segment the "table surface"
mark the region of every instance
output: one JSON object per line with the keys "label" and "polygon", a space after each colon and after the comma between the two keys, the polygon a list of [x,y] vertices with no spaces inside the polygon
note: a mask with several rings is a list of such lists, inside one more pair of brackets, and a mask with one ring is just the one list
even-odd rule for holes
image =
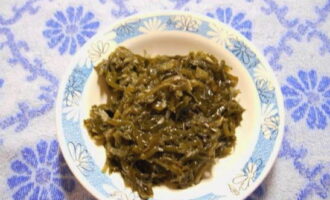
{"label": "table surface", "polygon": [[136,13],[161,10],[183,10],[208,15],[233,27],[254,43],[266,57],[278,78],[284,98],[286,123],[284,140],[277,160],[272,170],[263,183],[248,199],[292,200],[317,199],[330,199],[330,21],[330,0],[214,0],[65,0],[1,0],[0,5],[0,147],[0,199],[94,199],[69,172],[67,166],[61,159],[56,135],[55,114],[55,102],[59,84],[71,58],[87,40],[97,32],[101,31],[117,20]]}

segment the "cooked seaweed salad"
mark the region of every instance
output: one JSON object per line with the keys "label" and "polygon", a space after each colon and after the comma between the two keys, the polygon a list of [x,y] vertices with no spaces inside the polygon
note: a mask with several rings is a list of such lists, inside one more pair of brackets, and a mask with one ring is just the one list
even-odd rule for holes
{"label": "cooked seaweed salad", "polygon": [[192,52],[184,56],[169,56],[161,55],[154,57],[143,56],[134,54],[129,50],[123,47],[118,47],[107,59],[95,67],[99,76],[106,81],[109,92],[107,104],[93,106],[90,113],[90,118],[84,121],[90,135],[97,143],[104,146],[107,155],[104,172],[119,172],[123,178],[126,185],[137,191],[143,200],[153,196],[152,186],[165,185],[171,188],[179,189],[184,188],[197,184],[204,178],[210,174],[210,170],[216,159],[229,155],[236,142],[235,128],[241,124],[243,109],[235,99],[239,92],[235,87],[239,79],[228,72],[232,69],[223,61],[219,62],[214,56],[203,52]]}

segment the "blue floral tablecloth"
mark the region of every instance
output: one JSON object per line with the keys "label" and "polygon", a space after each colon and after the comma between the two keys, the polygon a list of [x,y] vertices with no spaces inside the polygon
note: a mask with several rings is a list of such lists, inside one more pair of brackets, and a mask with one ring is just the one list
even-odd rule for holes
{"label": "blue floral tablecloth", "polygon": [[117,20],[136,13],[161,10],[183,10],[204,14],[230,25],[254,43],[267,58],[279,81],[285,102],[286,116],[285,136],[279,156],[271,172],[263,183],[248,199],[292,200],[317,199],[330,199],[330,15],[330,0],[216,0],[62,0],[1,0],[0,5],[0,148],[0,199],[28,199],[32,200],[47,199],[94,199],[78,182],[73,176],[61,156],[56,138],[55,111],[55,104],[59,83],[65,70],[68,66],[71,58],[88,39]]}

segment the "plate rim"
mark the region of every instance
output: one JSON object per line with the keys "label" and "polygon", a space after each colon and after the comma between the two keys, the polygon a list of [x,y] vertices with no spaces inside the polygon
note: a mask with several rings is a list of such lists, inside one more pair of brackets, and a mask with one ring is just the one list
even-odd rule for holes
{"label": "plate rim", "polygon": [[59,85],[56,101],[56,137],[59,143],[60,148],[67,165],[72,173],[83,187],[96,198],[101,199],[105,198],[99,192],[88,183],[82,174],[74,165],[67,149],[67,146],[62,125],[62,100],[66,85],[66,82],[70,76],[74,68],[80,52],[86,51],[88,46],[97,38],[101,38],[103,34],[128,21],[134,19],[142,19],[150,17],[173,15],[185,15],[189,16],[219,25],[236,33],[239,37],[256,55],[256,56],[269,72],[274,88],[275,97],[277,101],[279,117],[278,133],[274,145],[263,170],[255,181],[249,187],[238,199],[244,199],[251,195],[254,191],[265,179],[273,167],[280,150],[284,135],[284,127],[285,117],[283,97],[278,80],[275,75],[274,71],[270,66],[264,55],[262,54],[254,44],[239,32],[230,26],[220,21],[199,13],[188,11],[177,11],[174,10],[170,11],[141,12],[118,20],[103,29],[100,30],[82,46],[74,56],[72,56],[67,68],[66,68]]}

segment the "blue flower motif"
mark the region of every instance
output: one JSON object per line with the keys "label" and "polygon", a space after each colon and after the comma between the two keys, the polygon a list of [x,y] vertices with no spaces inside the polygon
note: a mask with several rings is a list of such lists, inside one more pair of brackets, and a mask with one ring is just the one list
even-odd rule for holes
{"label": "blue flower motif", "polygon": [[58,142],[54,140],[48,143],[44,140],[40,140],[34,149],[27,147],[23,148],[21,152],[22,156],[22,160],[14,160],[11,164],[11,168],[14,173],[12,176],[7,179],[7,183],[10,189],[15,190],[12,198],[16,200],[22,200],[26,199],[35,200],[44,199],[61,200],[65,198],[64,192],[72,192],[75,187],[75,182],[71,173],[63,158],[59,152]]}
{"label": "blue flower motif", "polygon": [[129,22],[122,24],[117,28],[115,30],[117,36],[122,37],[130,36],[134,34],[137,30],[140,24],[140,21],[137,21],[133,22]]}
{"label": "blue flower motif", "polygon": [[266,80],[258,80],[256,83],[256,87],[258,91],[259,96],[262,103],[268,104],[273,100],[275,96],[274,92],[274,88],[272,88]]}
{"label": "blue flower motif", "polygon": [[176,3],[174,8],[176,9],[180,9],[185,5],[188,3],[189,3],[190,0],[169,0],[172,2]]}
{"label": "blue flower motif", "polygon": [[209,13],[206,14],[214,19],[215,17],[222,22],[227,24],[234,28],[238,31],[248,39],[251,40],[252,38],[251,30],[252,28],[252,22],[249,20],[243,19],[245,18],[245,14],[241,12],[233,16],[233,13],[231,8],[221,9],[223,8],[217,8],[216,12],[215,14]]}
{"label": "blue flower motif", "polygon": [[87,39],[93,36],[96,32],[96,30],[99,26],[99,22],[94,20],[94,14],[90,12],[84,13],[82,6],[75,8],[70,6],[66,10],[66,15],[63,11],[58,11],[54,14],[54,18],[47,21],[46,23],[47,29],[43,33],[44,37],[48,38],[48,43],[47,43],[50,48],[57,48],[61,55],[68,51],[71,55],[75,53],[78,45],[81,46],[85,43]]}
{"label": "blue flower motif", "polygon": [[2,79],[0,79],[0,87],[1,89],[4,83],[4,80]]}
{"label": "blue flower motif", "polygon": [[328,189],[329,191],[330,187],[330,174],[324,174],[322,177],[321,181],[320,182],[323,187]]}
{"label": "blue flower motif", "polygon": [[[330,184],[329,163],[322,162],[313,164],[313,166],[309,166],[306,162],[306,157],[310,156],[308,150],[304,146],[297,148],[285,137],[284,137],[280,153],[279,154],[279,158],[283,158],[286,160],[291,160],[293,166],[300,176],[306,180],[305,184],[302,187],[297,194],[297,200],[318,199],[329,199],[330,195]],[[289,130],[286,126],[286,133],[289,133]]]}
{"label": "blue flower motif", "polygon": [[76,92],[81,92],[80,86],[81,86],[80,80],[79,80],[75,77],[73,76],[69,78],[68,82],[65,87],[64,97],[66,105],[68,103],[66,102],[69,98],[74,96]]}
{"label": "blue flower motif", "polygon": [[249,197],[244,200],[257,200],[262,198],[265,193],[265,189],[264,189],[263,185],[260,185]]}
{"label": "blue flower motif", "polygon": [[252,173],[253,174],[252,179],[254,182],[260,174],[263,168],[264,168],[264,164],[262,160],[263,159],[250,158],[248,164],[247,162],[244,168],[243,167],[243,172],[247,177],[251,177]]}
{"label": "blue flower motif", "polygon": [[310,197],[318,196],[323,199],[329,199],[330,195],[329,196],[330,184],[330,174],[326,173],[319,179],[321,180],[309,181],[308,182],[304,188],[300,190],[297,196],[297,200],[304,200],[311,199],[315,199],[317,198],[312,198]]}
{"label": "blue flower motif", "polygon": [[74,99],[72,98],[78,94],[76,93],[80,93],[81,94],[86,80],[89,75],[91,69],[89,69],[85,67],[75,67],[73,71],[68,80],[68,82],[65,87],[64,96],[64,101],[67,106],[68,104],[69,99]]}
{"label": "blue flower motif", "polygon": [[234,40],[232,39],[231,41],[233,45],[232,47],[229,47],[229,50],[249,69],[252,68],[256,67],[259,62],[259,61],[256,56],[256,54],[249,49],[242,41]]}
{"label": "blue flower motif", "polygon": [[309,128],[325,129],[327,125],[327,116],[330,117],[330,77],[326,76],[322,76],[319,81],[317,74],[315,70],[306,71],[298,70],[298,79],[292,75],[287,78],[287,85],[285,85],[281,88],[282,92],[285,97],[285,101],[284,102],[285,106],[288,110],[292,110],[291,116],[295,122],[299,121],[306,116],[306,122]]}
{"label": "blue flower motif", "polygon": [[[128,16],[133,14],[137,12],[134,10],[135,11],[131,11],[127,8],[126,1],[127,0],[112,0],[113,5],[114,4],[119,8],[115,9],[112,9],[111,11],[112,15],[113,15],[118,18],[124,16]],[[102,0],[104,1],[106,0]]]}
{"label": "blue flower motif", "polygon": [[250,158],[249,162],[245,165],[242,171],[244,173],[241,173],[236,176],[232,179],[232,184],[230,184],[228,185],[231,192],[236,195],[239,195],[241,191],[243,191],[247,189],[251,184],[251,183],[255,181],[260,174],[260,171],[261,173],[263,166],[264,168],[263,161],[260,159],[256,159]]}

